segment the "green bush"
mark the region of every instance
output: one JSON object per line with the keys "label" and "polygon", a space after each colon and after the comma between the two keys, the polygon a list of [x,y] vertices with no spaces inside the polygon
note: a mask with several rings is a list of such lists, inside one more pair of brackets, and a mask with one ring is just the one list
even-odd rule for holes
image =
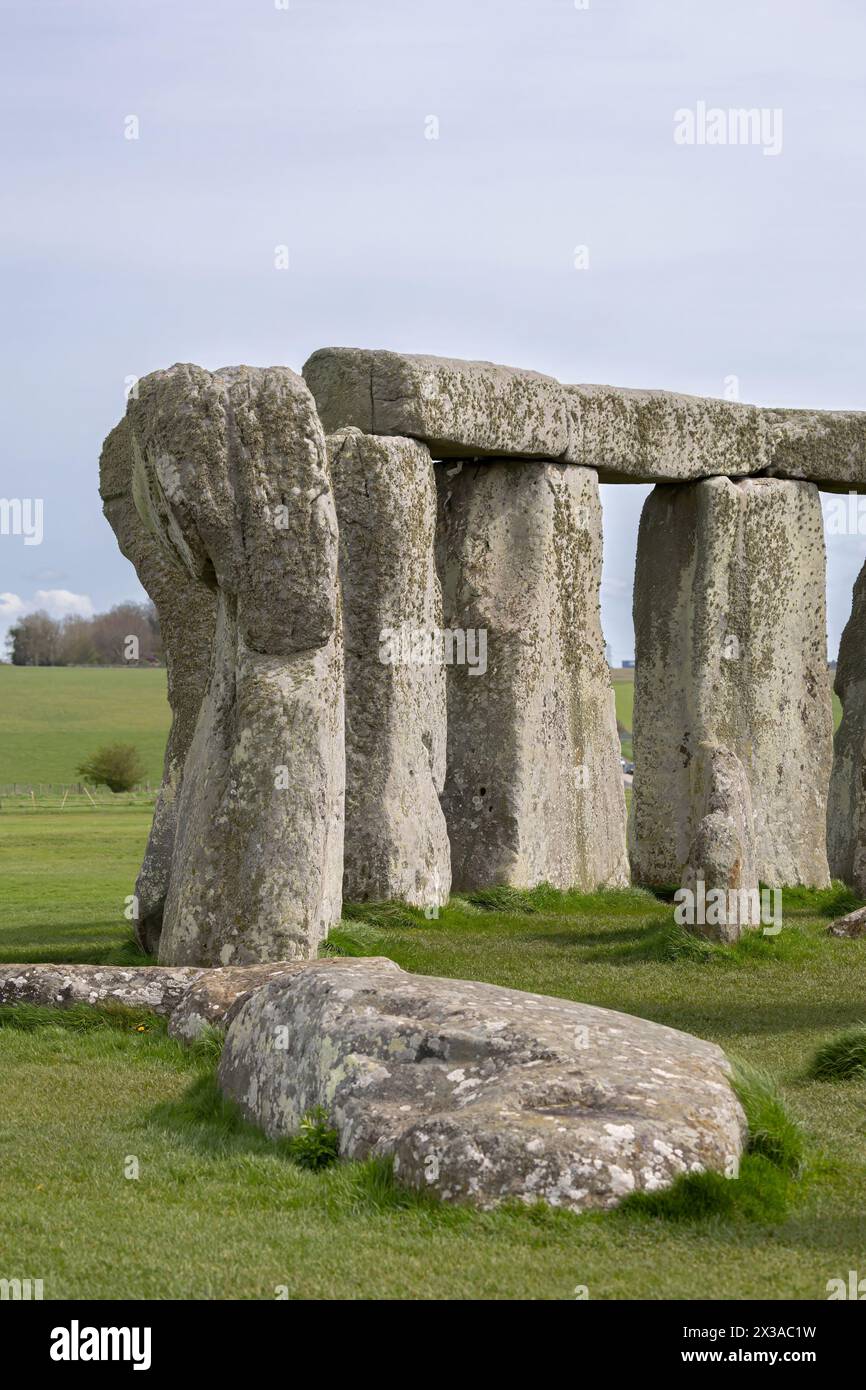
{"label": "green bush", "polygon": [[339,1153],[339,1139],[337,1131],[330,1124],[328,1115],[323,1106],[316,1106],[304,1115],[301,1121],[299,1132],[288,1141],[287,1149],[290,1159],[300,1167],[312,1170],[322,1169],[335,1161]]}
{"label": "green bush", "polygon": [[77,771],[84,781],[94,785],[106,785],[114,793],[130,790],[144,778],[145,770],[135,746],[131,744],[118,743],[103,746],[77,767]]}

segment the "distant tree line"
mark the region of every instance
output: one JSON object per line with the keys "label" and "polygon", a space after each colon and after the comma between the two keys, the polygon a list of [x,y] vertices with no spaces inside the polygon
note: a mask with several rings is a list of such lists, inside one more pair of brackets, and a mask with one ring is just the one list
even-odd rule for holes
{"label": "distant tree line", "polygon": [[7,639],[11,663],[20,666],[114,666],[139,664],[158,665],[164,663],[163,650],[156,610],[152,603],[127,602],[115,606],[105,613],[88,618],[73,615],[56,620],[42,610],[22,617],[10,630]]}

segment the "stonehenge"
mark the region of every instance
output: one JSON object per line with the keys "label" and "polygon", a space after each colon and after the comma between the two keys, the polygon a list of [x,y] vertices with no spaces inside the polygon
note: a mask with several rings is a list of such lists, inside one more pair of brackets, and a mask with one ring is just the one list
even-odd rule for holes
{"label": "stonehenge", "polygon": [[[165,966],[234,967],[313,959],[346,900],[402,900],[434,917],[451,892],[544,883],[585,892],[629,883],[757,892],[758,885],[827,885],[831,872],[866,893],[860,808],[866,777],[866,678],[861,671],[864,583],[861,575],[836,677],[845,715],[833,747],[825,631],[824,550],[818,490],[866,490],[866,416],[856,412],[784,410],[669,393],[560,382],[538,373],[494,364],[353,348],[314,351],[299,376],[287,368],[176,366],[143,378],[103,449],[99,481],[106,516],[158,610],[166,647],[173,725],[150,839],[136,888],[139,942]],[[633,796],[627,828],[613,696],[598,611],[602,547],[600,482],[654,483],[641,520],[635,587],[636,660]],[[748,922],[735,915],[709,934],[733,941]]]}
{"label": "stonehenge", "polygon": [[309,957],[340,915],[343,848],[343,755],[342,642],[337,581],[337,529],[324,438],[310,395],[300,378],[286,368],[232,368],[212,374],[196,367],[180,366],[144,378],[127,412],[133,498],[140,522],[174,564],[216,592],[216,614],[207,688],[186,757],[178,798],[175,836],[158,949],[161,964],[240,965]]}
{"label": "stonehenge", "polygon": [[485,634],[485,665],[455,664],[449,672],[447,773],[443,801],[451,842],[453,882],[458,891],[494,883],[525,887],[547,882],[560,889],[626,885],[628,878],[625,844],[625,806],[613,694],[605,659],[599,612],[601,565],[601,511],[596,474],[582,467],[529,461],[487,460],[440,473],[442,500],[441,546],[446,628]]}
{"label": "stonehenge", "polygon": [[636,649],[632,869],[637,883],[652,887],[679,882],[684,864],[700,870],[695,855],[713,859],[721,849],[703,818],[708,811],[723,818],[718,833],[736,837],[715,866],[713,887],[757,887],[757,881],[775,885],[829,885],[825,824],[832,751],[832,705],[827,669],[823,525],[817,488],[812,483],[766,478],[732,480],[718,477],[692,484],[657,487],[645,503],[639,532],[634,603]]}
{"label": "stonehenge", "polygon": [[842,705],[842,719],[835,736],[833,766],[829,792],[828,831],[828,854],[831,873],[851,886],[860,896],[866,896],[866,564],[854,584],[852,611],[841,640],[834,688]]}
{"label": "stonehenge", "polygon": [[426,447],[408,438],[377,438],[350,427],[327,438],[340,535],[340,568],[345,656],[346,777],[344,896],[353,901],[400,899],[415,906],[436,908],[447,902],[451,881],[448,833],[440,801],[445,774],[446,694],[444,665],[412,657],[428,655],[418,644],[442,627],[442,594],[435,561],[437,498],[432,459]]}

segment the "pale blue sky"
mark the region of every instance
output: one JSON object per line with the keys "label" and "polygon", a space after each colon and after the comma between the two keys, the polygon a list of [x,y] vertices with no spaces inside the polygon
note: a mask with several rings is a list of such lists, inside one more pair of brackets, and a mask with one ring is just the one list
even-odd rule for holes
{"label": "pale blue sky", "polygon": [[[300,365],[315,347],[337,342],[490,359],[550,372],[560,378],[722,395],[727,376],[739,377],[741,398],[767,404],[866,408],[863,229],[866,209],[866,8],[857,0],[701,0],[590,0],[586,10],[564,0],[292,0],[287,11],[263,0],[2,0],[2,50],[3,436],[0,495],[45,498],[45,540],[38,548],[0,535],[0,622],[55,590],[86,597],[97,609],[139,593],[99,510],[96,466],[101,440],[124,409],[124,379],[178,361]],[[632,653],[630,594],[640,489],[606,488],[604,621],[617,660]],[[782,108],[783,144],[776,158],[756,146],[681,146],[674,143],[674,111],[709,106]],[[849,610],[851,584],[866,553],[866,536],[830,540],[830,655]],[[273,269],[277,244],[290,246],[290,270]],[[589,270],[574,270],[576,245],[589,246]],[[128,115],[139,117],[140,139],[123,138]],[[429,115],[439,118],[439,140],[424,138]]]}

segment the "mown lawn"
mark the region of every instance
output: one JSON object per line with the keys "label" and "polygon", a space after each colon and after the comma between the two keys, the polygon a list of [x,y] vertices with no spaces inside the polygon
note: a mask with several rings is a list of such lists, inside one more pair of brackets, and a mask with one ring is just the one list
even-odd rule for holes
{"label": "mown lawn", "polygon": [[101,961],[129,938],[129,925],[124,916],[126,896],[133,893],[153,810],[148,806],[91,807],[88,803],[53,811],[16,809],[0,809],[0,962],[62,961],[71,962]]}
{"label": "mown lawn", "polygon": [[164,748],[170,721],[164,668],[29,668],[0,664],[0,787],[10,784],[71,783],[79,781],[76,769],[83,760],[103,744],[115,742],[134,743],[146,768],[146,779],[157,786],[161,778]]}
{"label": "mown lawn", "polygon": [[[587,1285],[590,1298],[825,1298],[827,1280],[864,1267],[866,1256],[866,1081],[809,1081],[806,1070],[816,1046],[865,1017],[866,943],[828,939],[826,922],[845,902],[843,895],[793,893],[787,896],[783,932],[704,959],[670,958],[664,931],[671,908],[648,895],[629,892],[552,898],[529,914],[456,902],[435,922],[418,922],[401,910],[346,923],[335,937],[342,950],[387,954],[414,971],[475,978],[615,1007],[716,1039],[733,1055],[769,1070],[807,1134],[809,1169],[786,1216],[766,1223],[730,1217],[675,1221],[611,1214],[587,1217],[525,1209],[487,1214],[432,1205],[398,1192],[376,1166],[351,1164],[312,1174],[294,1167],[277,1147],[229,1120],[212,1102],[206,1062],[173,1046],[153,1019],[138,1031],[0,1028],[0,1248],[4,1275],[45,1279],[46,1298],[273,1298],[281,1285],[291,1298],[573,1298],[576,1286]],[[0,820],[3,853],[0,949],[3,959],[102,959],[126,939],[123,906],[143,848],[148,816],[140,811],[82,812],[68,819],[38,811]],[[130,1155],[140,1163],[137,1180],[123,1176]]]}

